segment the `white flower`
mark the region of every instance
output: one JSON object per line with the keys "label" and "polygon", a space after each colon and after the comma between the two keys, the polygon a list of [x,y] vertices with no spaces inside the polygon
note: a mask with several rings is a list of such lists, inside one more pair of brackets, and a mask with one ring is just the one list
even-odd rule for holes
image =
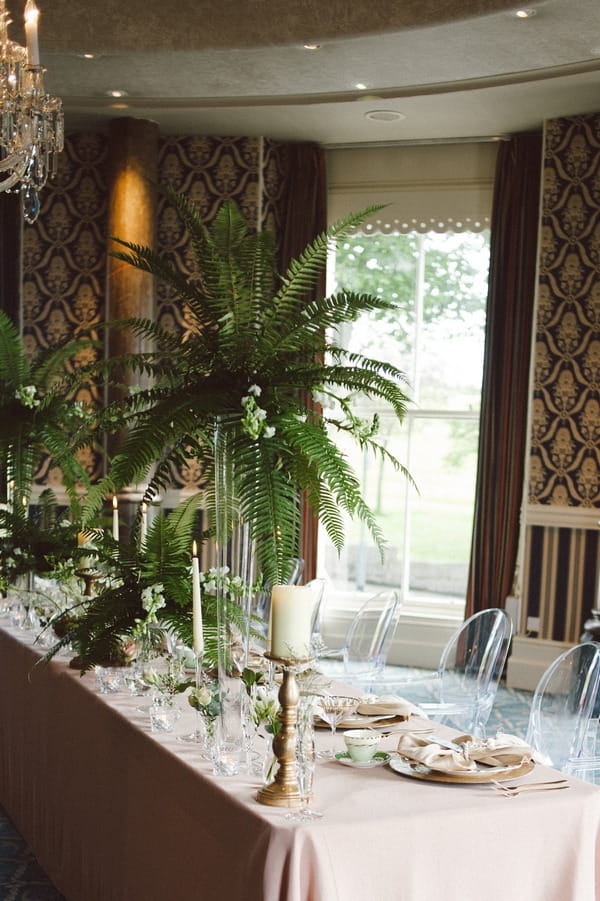
{"label": "white flower", "polygon": [[252,384],[248,389],[248,394],[253,395],[257,397],[261,395],[262,391],[261,387],[255,384]]}
{"label": "white flower", "polygon": [[276,430],[274,426],[266,426],[263,433],[265,438],[272,438],[275,434]]}
{"label": "white flower", "polygon": [[22,386],[16,389],[15,397],[21,401],[23,405],[32,408],[38,406],[40,402],[36,397],[37,390],[35,385],[30,385],[26,386]]}
{"label": "white flower", "polygon": [[148,622],[156,622],[156,612],[167,605],[163,593],[165,588],[161,583],[143,588],[141,595],[142,608],[148,613]]}

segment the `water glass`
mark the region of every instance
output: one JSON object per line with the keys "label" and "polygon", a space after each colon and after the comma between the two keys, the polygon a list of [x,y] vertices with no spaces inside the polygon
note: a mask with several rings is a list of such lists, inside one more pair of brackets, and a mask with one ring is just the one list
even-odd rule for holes
{"label": "water glass", "polygon": [[12,627],[23,629],[25,628],[28,616],[28,612],[24,604],[19,600],[15,600],[10,603],[9,610],[9,620]]}

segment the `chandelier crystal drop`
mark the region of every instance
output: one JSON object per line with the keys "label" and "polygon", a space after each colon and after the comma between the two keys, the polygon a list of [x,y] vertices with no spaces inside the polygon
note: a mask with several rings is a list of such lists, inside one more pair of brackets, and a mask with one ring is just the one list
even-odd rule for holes
{"label": "chandelier crystal drop", "polygon": [[49,177],[56,173],[57,157],[64,145],[64,124],[61,100],[44,93],[44,69],[40,64],[37,31],[38,11],[33,0],[27,0],[25,8],[25,20],[26,48],[8,38],[9,15],[4,0],[0,0],[0,191],[9,192],[21,191],[24,219],[32,224],[38,216],[40,208],[39,193]]}

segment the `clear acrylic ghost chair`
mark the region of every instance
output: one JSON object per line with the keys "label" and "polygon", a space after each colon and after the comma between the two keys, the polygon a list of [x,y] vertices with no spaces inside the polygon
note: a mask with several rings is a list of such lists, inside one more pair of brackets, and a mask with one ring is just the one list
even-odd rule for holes
{"label": "clear acrylic ghost chair", "polygon": [[418,703],[426,716],[454,727],[465,733],[485,738],[485,728],[491,712],[508,653],[512,634],[512,622],[505,610],[492,608],[478,612],[465,621],[453,634],[446,645],[439,662],[436,681],[440,700],[434,703]]}
{"label": "clear acrylic ghost chair", "polygon": [[[319,669],[326,674],[336,674],[344,681],[366,688],[373,685],[384,669],[390,646],[396,630],[400,614],[401,604],[398,592],[391,590],[380,592],[367,600],[355,615],[346,633],[344,645],[339,651],[324,650],[319,657]],[[341,659],[344,668],[332,671],[327,665],[327,659]]]}
{"label": "clear acrylic ghost chair", "polygon": [[548,668],[542,676],[533,695],[526,741],[534,748],[537,761],[595,782],[600,768],[600,757],[596,756],[595,741],[598,724],[598,701],[600,681],[600,644],[591,641],[577,645],[562,653]]}
{"label": "clear acrylic ghost chair", "polygon": [[323,602],[325,590],[325,580],[320,577],[307,581],[306,586],[312,589],[315,600],[315,604],[312,618],[311,629],[311,646],[316,656],[320,648],[323,644],[320,630],[321,616]]}

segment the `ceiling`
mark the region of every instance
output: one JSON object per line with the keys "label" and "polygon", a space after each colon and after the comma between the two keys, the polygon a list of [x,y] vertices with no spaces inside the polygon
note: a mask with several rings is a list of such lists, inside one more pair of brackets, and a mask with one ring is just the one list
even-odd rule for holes
{"label": "ceiling", "polygon": [[[265,135],[279,140],[312,140],[328,146],[473,139],[539,128],[545,118],[600,111],[600,0],[524,0],[533,16],[517,19],[513,0],[356,0],[179,0],[171,5],[159,0],[36,0],[40,9],[39,40],[47,90],[63,99],[67,131],[106,128],[110,119],[126,115],[158,121],[163,134]],[[21,0],[6,0],[14,21],[8,32],[12,39],[23,41]],[[121,99],[107,96],[116,89],[127,93]],[[320,50],[304,49],[306,42],[320,44]]]}

